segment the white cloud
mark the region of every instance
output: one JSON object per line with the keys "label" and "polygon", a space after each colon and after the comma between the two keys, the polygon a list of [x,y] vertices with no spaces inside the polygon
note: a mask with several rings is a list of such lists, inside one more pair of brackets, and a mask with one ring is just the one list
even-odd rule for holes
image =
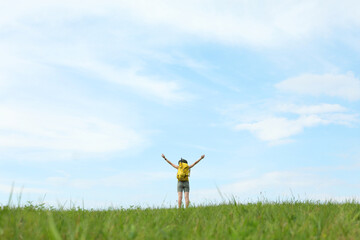
{"label": "white cloud", "polygon": [[[257,177],[246,178],[232,183],[219,186],[219,190],[226,200],[230,200],[235,196],[237,200],[244,201],[249,201],[266,200],[270,201],[285,200],[290,200],[295,198],[295,200],[322,200],[324,199],[319,197],[322,196],[343,183],[337,179],[323,176],[313,172],[304,172],[302,169],[297,171],[276,171],[265,173]],[[206,198],[211,199],[219,199],[219,193],[217,189],[201,189],[203,190],[194,191],[193,194],[197,199],[200,195],[202,199]],[[340,197],[328,195],[328,201],[332,197]]]}
{"label": "white cloud", "polygon": [[[238,122],[235,126],[235,130],[246,130],[251,132],[258,138],[271,144],[279,144],[291,141],[290,137],[300,133],[304,131],[304,129],[321,125],[333,124],[351,126],[358,121],[358,114],[352,113],[346,108],[338,104],[331,104],[325,103],[309,105],[298,105],[290,103],[277,103],[269,100],[264,108],[256,111],[248,107],[250,116],[243,117],[239,118]],[[283,91],[314,95],[316,96],[325,95],[344,98],[350,100],[360,100],[360,80],[356,78],[350,71],[347,75],[331,74],[318,75],[310,74],[304,74],[297,77],[287,79],[275,85],[279,89]],[[298,116],[289,118],[288,113],[299,115]],[[259,108],[258,105],[255,109]]]}
{"label": "white cloud", "polygon": [[260,140],[267,141],[276,141],[280,140],[285,139],[291,136],[302,132],[305,127],[310,127],[315,126],[321,124],[326,124],[330,122],[315,115],[310,115],[308,116],[304,116],[294,120],[291,120],[286,118],[274,117],[266,119],[251,123],[244,123],[236,125],[235,128],[237,130],[248,130],[256,135]]}
{"label": "white cloud", "polygon": [[46,189],[41,188],[37,188],[19,187],[18,187],[6,184],[0,184],[0,192],[7,194],[10,194],[11,192],[14,194],[28,193],[43,194],[49,193],[53,192]]}
{"label": "white cloud", "polygon": [[[15,88],[25,83],[30,84],[36,84],[40,82],[44,82],[48,85],[55,81],[63,81],[56,76],[63,74],[62,67],[71,68],[86,77],[93,78],[103,81],[107,81],[126,88],[133,92],[152,100],[167,104],[192,99],[192,95],[183,90],[179,81],[165,79],[160,76],[142,73],[145,69],[135,63],[128,67],[108,64],[96,59],[99,48],[89,49],[85,46],[80,47],[76,46],[55,46],[52,44],[41,47],[33,38],[33,43],[30,47],[28,44],[16,46],[16,50],[8,44],[0,44],[0,49],[6,49],[5,54],[0,56],[0,92],[12,87]],[[39,47],[39,50],[33,53],[29,53],[34,46]],[[84,39],[85,44],[88,41]],[[21,67],[21,71],[17,70]]]}
{"label": "white cloud", "polygon": [[166,180],[174,178],[174,173],[167,171],[166,172],[154,171],[150,172],[146,171],[127,171],[106,177],[98,178],[73,178],[70,176],[54,177],[50,177],[45,180],[45,182],[54,186],[66,186],[79,189],[89,189],[97,187],[108,188],[108,187],[127,188],[133,188],[137,187],[142,186],[147,183],[153,183],[153,182]]}
{"label": "white cloud", "polygon": [[[97,56],[101,50],[102,43],[90,49],[87,45],[89,40],[83,38],[84,44],[80,46],[76,45],[56,44],[51,43],[40,46],[40,43],[34,38],[30,37],[29,42],[25,44],[12,44],[0,42],[0,50],[4,50],[4,54],[0,56],[0,91],[6,92],[5,89],[13,87],[14,89],[24,83],[35,84],[42,82],[46,82],[41,84],[46,86],[56,81],[61,82],[59,76],[63,77],[66,72],[63,67],[70,68],[85,77],[110,82],[125,88],[139,95],[164,104],[191,100],[194,96],[182,89],[180,82],[172,79],[168,79],[160,74],[152,74],[146,73],[146,68],[136,61],[127,63],[128,66],[106,63]],[[121,56],[121,50],[116,48],[115,52],[120,51],[118,58],[129,58],[126,56]]]}
{"label": "white cloud", "polygon": [[338,104],[328,104],[322,103],[324,104],[312,105],[305,105],[285,104],[280,104],[280,105],[276,107],[279,111],[284,112],[294,113],[302,115],[305,114],[320,114],[325,113],[342,112],[346,112],[347,110],[346,108]]}
{"label": "white cloud", "polygon": [[[336,29],[350,29],[357,28],[360,24],[360,19],[359,15],[360,7],[356,0],[334,1],[313,0],[297,1],[279,1],[275,2],[269,0],[258,3],[251,1],[241,1],[229,0],[221,2],[200,0],[194,1],[187,0],[179,1],[171,1],[155,0],[150,2],[145,0],[121,1],[105,0],[100,3],[96,1],[87,1],[87,5],[80,1],[50,1],[36,0],[34,1],[2,1],[0,7],[0,23],[3,27],[14,26],[24,22],[31,22],[52,21],[56,22],[72,19],[80,19],[84,16],[91,16],[110,17],[114,21],[121,21],[125,18],[130,21],[156,27],[157,34],[161,33],[163,39],[169,37],[169,31],[178,33],[178,36],[188,35],[233,44],[243,44],[255,46],[268,46],[279,45],[290,41],[307,39],[315,35],[320,36],[332,34]],[[158,31],[159,27],[167,31]]]}
{"label": "white cloud", "polygon": [[354,76],[352,72],[345,74],[325,74],[321,75],[311,74],[305,74],[287,79],[277,84],[276,83],[276,88],[283,91],[287,92],[291,92],[301,94],[307,94],[315,96],[328,95],[326,96],[338,97],[346,99],[353,101],[360,99],[360,80]]}
{"label": "white cloud", "polygon": [[[283,189],[295,188],[299,187],[310,186],[314,184],[314,175],[307,173],[293,172],[289,171],[283,172],[278,171],[266,173],[261,176],[257,178],[236,182],[223,187],[224,190],[228,192],[229,191],[234,190],[242,193],[247,191],[251,191],[260,192],[262,188],[271,187],[275,188],[280,187]],[[330,183],[326,182],[321,184],[322,186]]]}
{"label": "white cloud", "polygon": [[100,118],[80,115],[79,116],[56,112],[47,112],[31,109],[25,109],[14,106],[8,106],[0,105],[0,128],[1,132],[0,139],[0,146],[3,148],[36,148],[54,150],[59,150],[76,151],[88,153],[100,153],[112,151],[121,151],[141,144],[144,140],[142,136],[133,130],[122,125],[109,122]]}
{"label": "white cloud", "polygon": [[179,84],[174,81],[163,80],[159,79],[155,76],[150,76],[143,74],[139,74],[139,70],[135,68],[120,69],[109,65],[98,62],[82,61],[80,64],[72,62],[63,63],[71,67],[77,68],[84,71],[90,75],[95,75],[102,80],[108,81],[122,86],[128,87],[141,95],[150,97],[156,100],[162,101],[162,103],[166,103],[177,102],[191,99],[192,97],[189,93],[183,92],[179,85]]}
{"label": "white cloud", "polygon": [[[353,126],[353,124],[358,122],[358,114],[350,113],[348,109],[338,104],[325,104],[325,103],[314,105],[310,105],[282,104],[284,103],[279,104],[273,103],[273,105],[265,105],[268,106],[261,111],[260,110],[258,115],[253,114],[251,118],[240,118],[234,128],[236,130],[244,130],[249,131],[262,141],[266,141],[272,145],[276,145],[290,142],[292,141],[291,137],[301,133],[307,128],[323,125],[333,124],[340,125]],[[285,115],[289,113],[298,115],[291,117]],[[244,116],[248,116],[246,112]]]}
{"label": "white cloud", "polygon": [[[186,1],[165,1],[159,0],[150,2],[143,0],[136,1],[124,1],[116,7],[125,9],[138,21],[148,25],[162,26],[166,26],[176,31],[207,39],[212,39],[223,43],[253,45],[258,47],[278,45],[293,40],[303,40],[315,35],[320,36],[326,34],[331,34],[334,29],[339,28],[345,28],[358,27],[360,24],[360,18],[355,10],[360,10],[357,2],[352,0],[339,3],[335,1],[289,1],[285,2],[263,1],[259,4],[252,1],[238,1],[230,0],[221,2],[200,0],[196,1],[184,0]],[[343,19],[340,21],[334,19]]]}

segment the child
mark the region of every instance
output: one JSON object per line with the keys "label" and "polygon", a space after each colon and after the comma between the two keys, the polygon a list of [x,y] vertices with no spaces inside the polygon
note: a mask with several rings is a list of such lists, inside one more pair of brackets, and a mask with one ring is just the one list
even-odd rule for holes
{"label": "child", "polygon": [[[183,159],[179,160],[178,164],[180,164],[178,166],[173,164],[167,159],[166,158],[164,154],[162,154],[162,157],[172,166],[177,169],[178,169],[178,182],[177,186],[178,198],[178,204],[179,208],[181,207],[182,199],[182,194],[184,191],[186,208],[188,207],[189,203],[189,191],[190,189],[188,177],[189,177],[190,169],[193,167],[205,157],[205,155],[203,155],[195,162],[191,165],[189,166],[187,165],[187,161]],[[185,168],[184,172],[186,172],[184,177],[179,177],[179,172],[183,170]],[[181,169],[178,168],[180,167]]]}

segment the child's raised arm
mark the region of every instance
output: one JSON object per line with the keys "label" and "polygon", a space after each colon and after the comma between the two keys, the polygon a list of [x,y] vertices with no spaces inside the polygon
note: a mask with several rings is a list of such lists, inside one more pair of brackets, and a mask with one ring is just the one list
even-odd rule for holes
{"label": "child's raised arm", "polygon": [[205,156],[206,155],[202,155],[198,160],[188,167],[190,168],[194,167],[197,163],[201,161]]}
{"label": "child's raised arm", "polygon": [[166,161],[172,166],[177,169],[178,169],[178,166],[177,166],[172,163],[167,159],[166,158],[164,154],[162,154],[162,156],[165,160]]}

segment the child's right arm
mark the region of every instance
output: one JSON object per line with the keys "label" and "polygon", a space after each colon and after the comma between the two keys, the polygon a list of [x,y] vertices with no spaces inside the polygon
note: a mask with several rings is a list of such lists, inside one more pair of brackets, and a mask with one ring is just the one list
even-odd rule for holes
{"label": "child's right arm", "polygon": [[167,159],[166,158],[164,154],[162,154],[162,156],[165,160],[166,161],[172,166],[177,169],[178,169],[178,166],[177,166],[172,163]]}

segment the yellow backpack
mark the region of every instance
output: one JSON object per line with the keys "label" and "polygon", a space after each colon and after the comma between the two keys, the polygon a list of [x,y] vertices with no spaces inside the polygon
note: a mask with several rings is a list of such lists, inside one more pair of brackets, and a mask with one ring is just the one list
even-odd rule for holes
{"label": "yellow backpack", "polygon": [[180,181],[188,181],[188,178],[190,174],[190,170],[188,164],[183,162],[180,162],[179,165],[177,175],[177,179]]}

